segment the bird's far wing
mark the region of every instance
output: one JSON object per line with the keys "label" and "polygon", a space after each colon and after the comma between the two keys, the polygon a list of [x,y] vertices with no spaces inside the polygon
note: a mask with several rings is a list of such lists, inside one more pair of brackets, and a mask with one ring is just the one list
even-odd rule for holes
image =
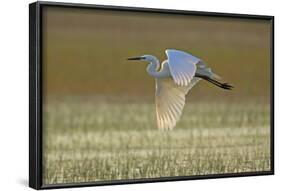
{"label": "bird's far wing", "polygon": [[158,79],[156,79],[156,90],[155,97],[156,107],[156,111],[157,125],[159,129],[171,129],[175,126],[181,115],[185,104],[185,96],[188,92],[200,79],[196,77],[191,80],[191,82],[187,85],[189,86],[177,86],[174,82],[172,78]]}
{"label": "bird's far wing", "polygon": [[183,86],[187,86],[191,81],[195,74],[196,70],[196,64],[200,62],[201,61],[200,59],[193,56],[192,55],[182,51],[170,49],[166,50],[166,52],[168,59],[169,68],[172,76],[172,77],[177,85]]}

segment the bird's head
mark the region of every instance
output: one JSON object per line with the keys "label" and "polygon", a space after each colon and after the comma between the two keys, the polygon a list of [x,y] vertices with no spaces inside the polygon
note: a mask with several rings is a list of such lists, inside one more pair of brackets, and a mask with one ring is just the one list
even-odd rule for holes
{"label": "bird's head", "polygon": [[127,60],[136,60],[148,62],[157,62],[158,60],[155,56],[151,55],[143,55],[141,56],[128,58]]}

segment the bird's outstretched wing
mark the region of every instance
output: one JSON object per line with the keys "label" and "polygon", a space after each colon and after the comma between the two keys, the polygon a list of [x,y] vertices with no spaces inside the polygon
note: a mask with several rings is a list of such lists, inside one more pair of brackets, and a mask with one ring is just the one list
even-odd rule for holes
{"label": "bird's outstretched wing", "polygon": [[195,76],[187,86],[179,86],[175,84],[172,78],[156,79],[156,90],[155,97],[156,107],[156,111],[157,125],[159,129],[171,129],[175,126],[181,115],[185,104],[185,96],[188,92],[200,79],[196,77]]}
{"label": "bird's outstretched wing", "polygon": [[196,64],[200,62],[201,61],[200,59],[193,56],[192,55],[182,51],[171,49],[166,50],[166,52],[168,59],[169,68],[173,79],[177,85],[183,86],[187,86],[191,81],[195,74],[196,70]]}

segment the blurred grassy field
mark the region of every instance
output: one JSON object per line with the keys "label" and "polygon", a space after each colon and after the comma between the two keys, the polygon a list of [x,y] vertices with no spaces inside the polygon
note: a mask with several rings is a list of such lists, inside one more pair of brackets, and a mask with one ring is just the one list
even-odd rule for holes
{"label": "blurred grassy field", "polygon": [[[269,110],[270,90],[270,23],[264,20],[244,19],[143,13],[65,8],[45,7],[43,14],[43,90],[44,97],[43,124],[43,183],[48,184],[159,177],[196,175],[270,170],[270,114]],[[233,91],[224,91],[202,81],[193,88],[187,97],[187,105],[181,119],[173,131],[161,132],[156,128],[154,99],[155,83],[153,78],[149,77],[145,70],[146,64],[126,61],[127,57],[149,54],[157,55],[161,60],[165,59],[164,51],[169,47],[189,52],[201,58],[216,72],[235,87]]]}
{"label": "blurred grassy field", "polygon": [[194,102],[187,105],[181,120],[173,131],[160,132],[154,123],[154,105],[146,103],[109,103],[88,99],[74,98],[63,100],[46,105],[44,128],[44,135],[48,138],[44,140],[44,171],[43,178],[45,184],[96,181],[163,177],[242,172],[263,171],[270,171],[270,148],[269,109],[268,104],[260,103],[242,103],[231,104],[218,102],[214,103]]}

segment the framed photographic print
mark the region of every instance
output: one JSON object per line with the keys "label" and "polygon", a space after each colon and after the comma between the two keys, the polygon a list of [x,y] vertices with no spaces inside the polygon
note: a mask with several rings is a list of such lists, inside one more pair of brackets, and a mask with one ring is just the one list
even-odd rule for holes
{"label": "framed photographic print", "polygon": [[30,22],[30,134],[29,186],[36,189],[136,183],[230,177],[274,174],[274,99],[273,95],[274,39],[274,16],[268,16],[155,9],[46,2],[34,2],[29,6]]}

